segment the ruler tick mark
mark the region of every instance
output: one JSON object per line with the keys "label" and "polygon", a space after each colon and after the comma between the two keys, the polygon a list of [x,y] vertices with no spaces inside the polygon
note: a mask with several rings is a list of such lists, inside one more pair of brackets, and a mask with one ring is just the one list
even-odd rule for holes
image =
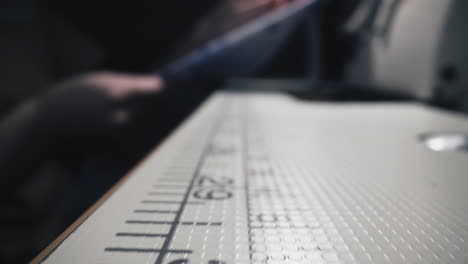
{"label": "ruler tick mark", "polygon": [[176,214],[177,212],[178,211],[166,210],[135,210],[132,212],[137,213],[147,213],[154,214],[152,213],[157,214]]}
{"label": "ruler tick mark", "polygon": [[181,203],[188,204],[196,205],[205,204],[202,202],[192,202],[176,201],[158,200],[144,200],[140,202],[144,204],[183,204]]}
{"label": "ruler tick mark", "polygon": [[116,233],[116,236],[129,237],[167,237],[167,234],[163,234],[149,233]]}
{"label": "ruler tick mark", "polygon": [[131,224],[144,224],[163,225],[171,225],[175,226],[180,225],[185,225],[204,226],[220,226],[223,224],[220,222],[205,222],[185,221],[159,221],[139,220],[128,220],[124,223]]}
{"label": "ruler tick mark", "polygon": [[123,252],[148,253],[159,253],[166,254],[164,253],[179,254],[191,254],[193,250],[177,249],[162,249],[142,248],[128,248],[114,247],[111,247],[103,249],[108,252]]}
{"label": "ruler tick mark", "polygon": [[171,192],[149,192],[148,195],[153,196],[183,196],[184,194],[185,193]]}
{"label": "ruler tick mark", "polygon": [[169,184],[156,184],[152,186],[155,188],[171,188],[178,189],[176,188],[186,189],[187,187],[187,185],[183,185]]}

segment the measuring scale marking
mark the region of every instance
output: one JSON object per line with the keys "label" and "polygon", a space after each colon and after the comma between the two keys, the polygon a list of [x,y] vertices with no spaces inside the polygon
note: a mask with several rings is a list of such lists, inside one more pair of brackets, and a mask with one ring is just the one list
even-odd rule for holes
{"label": "measuring scale marking", "polygon": [[[327,173],[318,173],[317,168],[326,169],[332,167],[319,164],[307,164],[302,157],[318,157],[318,153],[311,149],[306,140],[287,137],[296,133],[286,126],[290,118],[298,118],[304,109],[292,104],[281,96],[271,96],[271,104],[266,95],[259,96],[230,93],[216,95],[185,123],[169,141],[153,154],[133,173],[132,177],[105,202],[45,259],[43,263],[154,263],[158,264],[303,263],[407,263],[447,262],[462,259],[468,238],[468,223],[447,219],[441,224],[439,219],[425,220],[415,213],[426,207],[437,206],[423,199],[419,202],[399,204],[410,194],[400,194],[402,199],[394,197],[395,191],[372,178],[346,177],[330,169]],[[445,243],[432,245],[426,234],[443,234]],[[405,236],[401,228],[416,226],[422,233],[412,230],[413,237]],[[268,130],[278,126],[280,121],[286,124],[276,131]],[[446,216],[455,215],[447,209]],[[274,106],[285,107],[275,111]]]}

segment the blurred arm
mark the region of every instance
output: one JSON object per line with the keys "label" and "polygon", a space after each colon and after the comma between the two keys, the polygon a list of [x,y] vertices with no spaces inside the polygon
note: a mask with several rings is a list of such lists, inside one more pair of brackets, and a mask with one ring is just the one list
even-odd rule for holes
{"label": "blurred arm", "polygon": [[112,131],[122,128],[132,117],[132,111],[144,106],[147,101],[142,99],[158,94],[162,90],[163,83],[161,79],[156,76],[148,76],[101,72],[82,75],[54,86],[50,91],[39,98],[30,99],[18,107],[0,123],[0,172],[2,183],[0,189],[0,200],[11,199],[25,180],[45,162],[64,152],[76,152],[78,148],[82,148],[92,141],[105,139]]}

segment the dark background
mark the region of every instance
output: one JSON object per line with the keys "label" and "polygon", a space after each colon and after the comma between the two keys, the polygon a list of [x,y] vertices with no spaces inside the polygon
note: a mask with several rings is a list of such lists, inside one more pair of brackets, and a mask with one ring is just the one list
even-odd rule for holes
{"label": "dark background", "polygon": [[[27,98],[41,95],[57,82],[85,72],[104,70],[134,73],[148,73],[170,60],[174,48],[191,29],[195,22],[210,11],[217,0],[188,1],[184,0],[91,1],[27,0],[6,0],[0,2],[0,117],[4,116]],[[129,129],[115,132],[107,140],[96,142],[90,140],[89,145],[70,147],[66,153],[61,153],[28,179],[17,196],[1,202],[2,206],[0,249],[0,263],[25,263],[35,256],[91,205],[138,161],[164,138],[208,95],[222,84],[222,79],[170,82],[171,87],[155,100],[151,116],[143,115],[131,122]],[[342,80],[344,66],[353,53],[354,38],[342,34],[340,28],[359,0],[343,1],[326,1],[314,12],[318,24],[321,50],[320,59],[321,68],[319,79]],[[290,39],[265,68],[249,76],[267,78],[304,78],[308,75],[306,29],[305,24],[298,27]]]}

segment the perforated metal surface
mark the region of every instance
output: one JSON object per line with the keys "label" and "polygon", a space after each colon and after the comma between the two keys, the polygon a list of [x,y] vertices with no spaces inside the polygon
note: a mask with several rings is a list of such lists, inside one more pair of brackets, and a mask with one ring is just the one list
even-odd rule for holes
{"label": "perforated metal surface", "polygon": [[468,263],[468,201],[465,189],[468,185],[468,154],[432,152],[417,140],[420,133],[442,131],[468,131],[468,120],[411,104],[384,104],[372,105],[350,104],[307,104],[279,94],[247,94],[221,93],[210,99],[160,150],[153,154],[134,172],[132,177],[102,205],[46,259],[44,263],[291,263]]}

